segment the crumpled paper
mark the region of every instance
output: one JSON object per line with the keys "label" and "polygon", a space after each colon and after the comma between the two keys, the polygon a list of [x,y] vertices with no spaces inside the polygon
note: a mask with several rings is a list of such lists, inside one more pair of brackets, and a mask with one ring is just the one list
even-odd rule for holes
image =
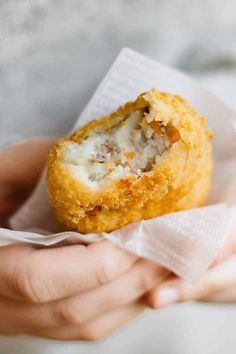
{"label": "crumpled paper", "polygon": [[13,230],[23,230],[28,232],[17,231],[13,233],[0,228],[0,246],[16,242],[27,242],[47,246],[63,242],[93,242],[106,238],[127,250],[162,265],[188,281],[193,282],[199,279],[210,265],[236,224],[236,114],[221,101],[182,73],[159,64],[127,48],[124,48],[105,77],[79,118],[74,128],[79,127],[89,120],[108,114],[117,109],[119,105],[129,100],[133,100],[140,93],[154,87],[161,91],[165,91],[183,96],[198,112],[206,117],[208,126],[214,133],[213,147],[214,165],[213,180],[207,206],[186,211],[182,211],[128,225],[110,233],[83,235],[73,232],[58,233],[58,229],[52,214],[47,195],[45,173],[43,175],[36,189],[30,198],[11,220]]}

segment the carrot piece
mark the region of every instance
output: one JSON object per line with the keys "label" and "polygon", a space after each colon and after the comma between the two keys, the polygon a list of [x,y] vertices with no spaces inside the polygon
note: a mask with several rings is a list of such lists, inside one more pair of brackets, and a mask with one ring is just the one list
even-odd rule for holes
{"label": "carrot piece", "polygon": [[172,125],[168,124],[170,125],[167,125],[166,129],[166,133],[169,139],[172,143],[178,141],[180,139],[180,135],[178,130]]}
{"label": "carrot piece", "polygon": [[154,120],[149,123],[149,124],[151,128],[155,131],[156,135],[162,135],[162,131],[161,129],[160,122]]}
{"label": "carrot piece", "polygon": [[124,151],[124,155],[128,160],[129,158],[129,160],[134,158],[135,154],[133,151]]}

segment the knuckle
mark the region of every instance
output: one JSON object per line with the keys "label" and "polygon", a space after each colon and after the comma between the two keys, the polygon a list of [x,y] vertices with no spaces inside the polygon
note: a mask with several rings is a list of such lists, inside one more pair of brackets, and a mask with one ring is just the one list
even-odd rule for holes
{"label": "knuckle", "polygon": [[96,274],[97,280],[100,285],[103,285],[113,280],[114,276],[114,270],[111,264],[109,267],[105,262],[98,262],[96,269]]}
{"label": "knuckle", "polygon": [[82,324],[85,320],[84,316],[84,312],[82,308],[78,302],[76,305],[77,306],[66,303],[65,303],[58,308],[56,313],[57,321],[60,325],[73,326],[77,326]]}
{"label": "knuckle", "polygon": [[36,303],[40,302],[39,299],[39,298],[34,289],[35,288],[33,279],[32,275],[33,274],[26,269],[25,270],[19,273],[17,273],[15,281],[17,287],[20,295],[22,298],[31,302]]}
{"label": "knuckle", "polygon": [[19,270],[15,272],[15,284],[19,294],[22,298],[30,302],[35,303],[43,303],[51,300],[51,297],[46,286],[46,282],[43,279],[38,273],[37,269],[31,262],[30,256],[29,260],[22,265]]}
{"label": "knuckle", "polygon": [[25,259],[25,262],[21,263],[20,266],[16,267],[12,275],[12,281],[16,290],[17,294],[22,298],[31,302],[38,302],[34,292],[33,289],[34,288],[32,282],[32,271],[29,271],[28,262],[27,263]]}
{"label": "knuckle", "polygon": [[151,285],[151,281],[149,271],[148,273],[146,267],[140,267],[140,268],[137,280],[137,291],[140,293],[144,292],[150,289]]}

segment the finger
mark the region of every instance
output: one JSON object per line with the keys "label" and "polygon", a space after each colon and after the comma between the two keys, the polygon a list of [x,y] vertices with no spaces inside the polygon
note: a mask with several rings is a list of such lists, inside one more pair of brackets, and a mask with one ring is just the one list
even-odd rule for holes
{"label": "finger", "polygon": [[53,311],[52,307],[47,304],[36,304],[19,301],[0,295],[0,333],[8,334],[27,333],[33,330],[36,331],[40,329],[54,327],[57,322],[57,315]]}
{"label": "finger", "polygon": [[210,269],[196,285],[191,285],[186,283],[180,279],[171,280],[164,283],[161,287],[156,287],[151,291],[149,301],[150,306],[156,308],[165,306],[173,303],[190,300],[201,300],[209,297],[229,287],[233,286],[236,282],[236,255],[233,255],[222,263]]}
{"label": "finger", "polygon": [[231,234],[230,234],[223,247],[220,251],[213,263],[213,267],[214,266],[222,262],[231,256],[236,252],[236,228],[234,228],[234,229]]}
{"label": "finger", "polygon": [[20,187],[20,190],[18,190],[12,189],[11,193],[4,199],[0,197],[0,227],[7,228],[9,228],[9,219],[19,208],[27,198],[29,195],[31,191],[31,189],[27,191],[23,190]]}
{"label": "finger", "polygon": [[57,319],[60,318],[60,322],[65,325],[78,325],[92,319],[94,317],[106,312],[122,306],[139,298],[150,289],[161,282],[166,278],[169,271],[144,259],[140,259],[134,264],[132,268],[113,281],[98,288],[82,293],[77,296],[59,301],[54,306],[54,313],[58,314]]}
{"label": "finger", "polygon": [[46,137],[42,138],[29,139],[16,144],[12,145],[0,150],[0,182],[1,186],[11,186],[19,185],[23,187],[28,188],[32,187],[36,182],[39,176],[46,161],[48,152],[57,139]]}
{"label": "finger", "polygon": [[8,333],[23,331],[26,333],[30,330],[36,331],[45,328],[66,328],[77,327],[105,313],[133,302],[135,299],[139,298],[149,289],[162,280],[167,273],[164,269],[146,260],[140,259],[135,264],[129,271],[112,282],[102,286],[98,289],[88,291],[72,298],[50,302],[43,304],[36,304],[19,301],[2,296],[0,296],[0,312],[1,316],[0,327],[0,333],[3,329]]}
{"label": "finger", "polygon": [[161,285],[158,284],[151,289],[147,294],[146,299],[146,303],[149,307],[154,309],[159,308],[178,302],[180,297],[179,290],[183,285],[184,281],[176,276],[174,276],[170,275],[167,279],[167,280],[160,284]]}
{"label": "finger", "polygon": [[233,286],[236,282],[236,255],[234,255],[224,261],[211,269],[205,274],[200,282],[193,287],[186,287],[186,292],[184,286],[181,294],[181,298],[186,299],[184,298],[197,299],[203,299],[216,293],[229,287]]}
{"label": "finger", "polygon": [[29,246],[23,245],[6,246],[0,248],[0,293],[3,295],[19,299],[19,298],[34,302],[47,302],[74,295],[86,290],[100,286],[111,281],[130,268],[137,258],[137,257],[122,250],[108,241],[103,241],[86,246],[81,245],[76,245],[50,249],[43,249],[37,250]]}
{"label": "finger", "polygon": [[202,301],[206,302],[221,303],[234,303],[235,305],[236,299],[236,284],[232,286],[216,293],[209,296],[201,300]]}
{"label": "finger", "polygon": [[167,271],[145,260],[139,260],[126,274],[122,275],[116,280],[97,289],[85,292],[75,297],[43,304],[37,304],[22,302],[0,296],[0,310],[2,326],[9,332],[16,331],[20,328],[26,332],[31,328],[35,330],[46,328],[72,327],[76,327],[91,320],[95,317],[128,303],[131,303],[133,299],[139,297],[157,282],[162,280]]}
{"label": "finger", "polygon": [[29,196],[40,175],[46,160],[49,150],[55,141],[55,138],[36,138],[34,139],[29,139],[17,144],[12,145],[4,149],[0,150],[0,223],[1,227],[8,227],[8,219],[20,206]]}
{"label": "finger", "polygon": [[142,312],[146,307],[141,300],[139,301],[122,307],[102,315],[82,325],[69,327],[67,326],[63,328],[49,329],[45,330],[45,329],[37,331],[36,333],[31,331],[31,334],[44,337],[46,338],[62,340],[77,340],[96,341],[100,340],[109,335],[115,331],[119,328],[127,324]]}
{"label": "finger", "polygon": [[0,199],[0,227],[4,228],[8,228],[8,222],[9,218],[19,207],[22,204],[23,200],[9,200],[1,201]]}

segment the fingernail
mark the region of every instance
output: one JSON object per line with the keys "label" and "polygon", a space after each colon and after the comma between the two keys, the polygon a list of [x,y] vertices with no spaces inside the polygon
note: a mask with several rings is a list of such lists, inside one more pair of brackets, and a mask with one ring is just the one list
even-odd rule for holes
{"label": "fingernail", "polygon": [[165,287],[161,288],[160,288],[157,295],[156,300],[157,307],[163,307],[176,302],[179,300],[179,293],[177,289],[173,287],[169,287],[163,288]]}

